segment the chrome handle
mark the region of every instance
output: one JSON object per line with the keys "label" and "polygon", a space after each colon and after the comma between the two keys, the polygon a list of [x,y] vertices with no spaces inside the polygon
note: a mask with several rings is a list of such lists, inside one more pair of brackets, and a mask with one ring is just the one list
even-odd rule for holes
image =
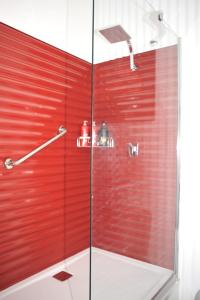
{"label": "chrome handle", "polygon": [[134,157],[139,155],[139,144],[136,144],[128,143],[128,149],[129,157]]}
{"label": "chrome handle", "polygon": [[10,158],[6,158],[3,163],[5,168],[7,169],[11,169],[15,166],[19,165],[29,158],[31,157],[38,152],[49,145],[50,144],[58,139],[64,135],[67,131],[67,129],[63,126],[61,125],[58,130],[58,134],[57,135],[50,139],[46,142],[30,152],[23,157],[15,161],[14,161]]}

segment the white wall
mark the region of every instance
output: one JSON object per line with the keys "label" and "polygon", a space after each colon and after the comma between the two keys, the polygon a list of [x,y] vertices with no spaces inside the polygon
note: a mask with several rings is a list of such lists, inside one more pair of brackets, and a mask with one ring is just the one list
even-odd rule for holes
{"label": "white wall", "polygon": [[54,46],[73,54],[81,58],[91,62],[92,58],[92,0],[0,0],[0,21]]}

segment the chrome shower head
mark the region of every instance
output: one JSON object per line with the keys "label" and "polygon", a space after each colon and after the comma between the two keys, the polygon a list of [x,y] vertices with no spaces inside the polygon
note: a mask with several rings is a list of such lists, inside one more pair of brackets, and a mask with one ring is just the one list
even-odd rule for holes
{"label": "chrome shower head", "polygon": [[114,26],[99,30],[100,34],[108,41],[111,43],[116,43],[126,41],[129,49],[130,55],[130,66],[131,70],[135,71],[137,68],[135,64],[134,63],[134,58],[133,49],[131,41],[131,36],[125,31],[121,25],[118,25]]}
{"label": "chrome shower head", "polygon": [[122,27],[121,25],[117,25],[115,26],[99,30],[100,33],[111,43],[116,43],[124,41],[129,41],[131,38]]}

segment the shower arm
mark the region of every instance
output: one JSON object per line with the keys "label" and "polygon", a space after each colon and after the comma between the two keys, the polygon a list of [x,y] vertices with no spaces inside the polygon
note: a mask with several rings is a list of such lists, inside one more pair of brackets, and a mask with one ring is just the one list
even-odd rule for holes
{"label": "shower arm", "polygon": [[30,152],[23,157],[15,161],[14,162],[11,158],[7,158],[5,159],[3,164],[6,169],[11,169],[15,166],[19,165],[29,158],[31,157],[38,152],[49,145],[50,144],[58,139],[64,135],[67,131],[67,129],[63,126],[61,125],[58,130],[58,134],[52,138],[50,139],[46,142]]}
{"label": "shower arm", "polygon": [[133,72],[134,71],[138,68],[137,67],[134,62],[134,56],[133,49],[132,45],[131,40],[127,40],[127,44],[129,49],[130,55],[130,68]]}

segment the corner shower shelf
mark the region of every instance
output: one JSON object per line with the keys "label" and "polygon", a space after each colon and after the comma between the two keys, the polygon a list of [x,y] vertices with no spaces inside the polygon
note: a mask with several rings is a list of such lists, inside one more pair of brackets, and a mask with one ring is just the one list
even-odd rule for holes
{"label": "corner shower shelf", "polygon": [[[90,143],[91,138],[89,137],[81,137],[81,136],[77,138],[77,147],[80,148],[90,148],[91,146]],[[92,147],[97,148],[114,148],[114,141],[112,137],[109,137],[109,142],[107,146],[97,145],[93,145]],[[81,141],[84,139],[87,139],[88,141],[88,145],[82,146],[81,143],[82,145]]]}

